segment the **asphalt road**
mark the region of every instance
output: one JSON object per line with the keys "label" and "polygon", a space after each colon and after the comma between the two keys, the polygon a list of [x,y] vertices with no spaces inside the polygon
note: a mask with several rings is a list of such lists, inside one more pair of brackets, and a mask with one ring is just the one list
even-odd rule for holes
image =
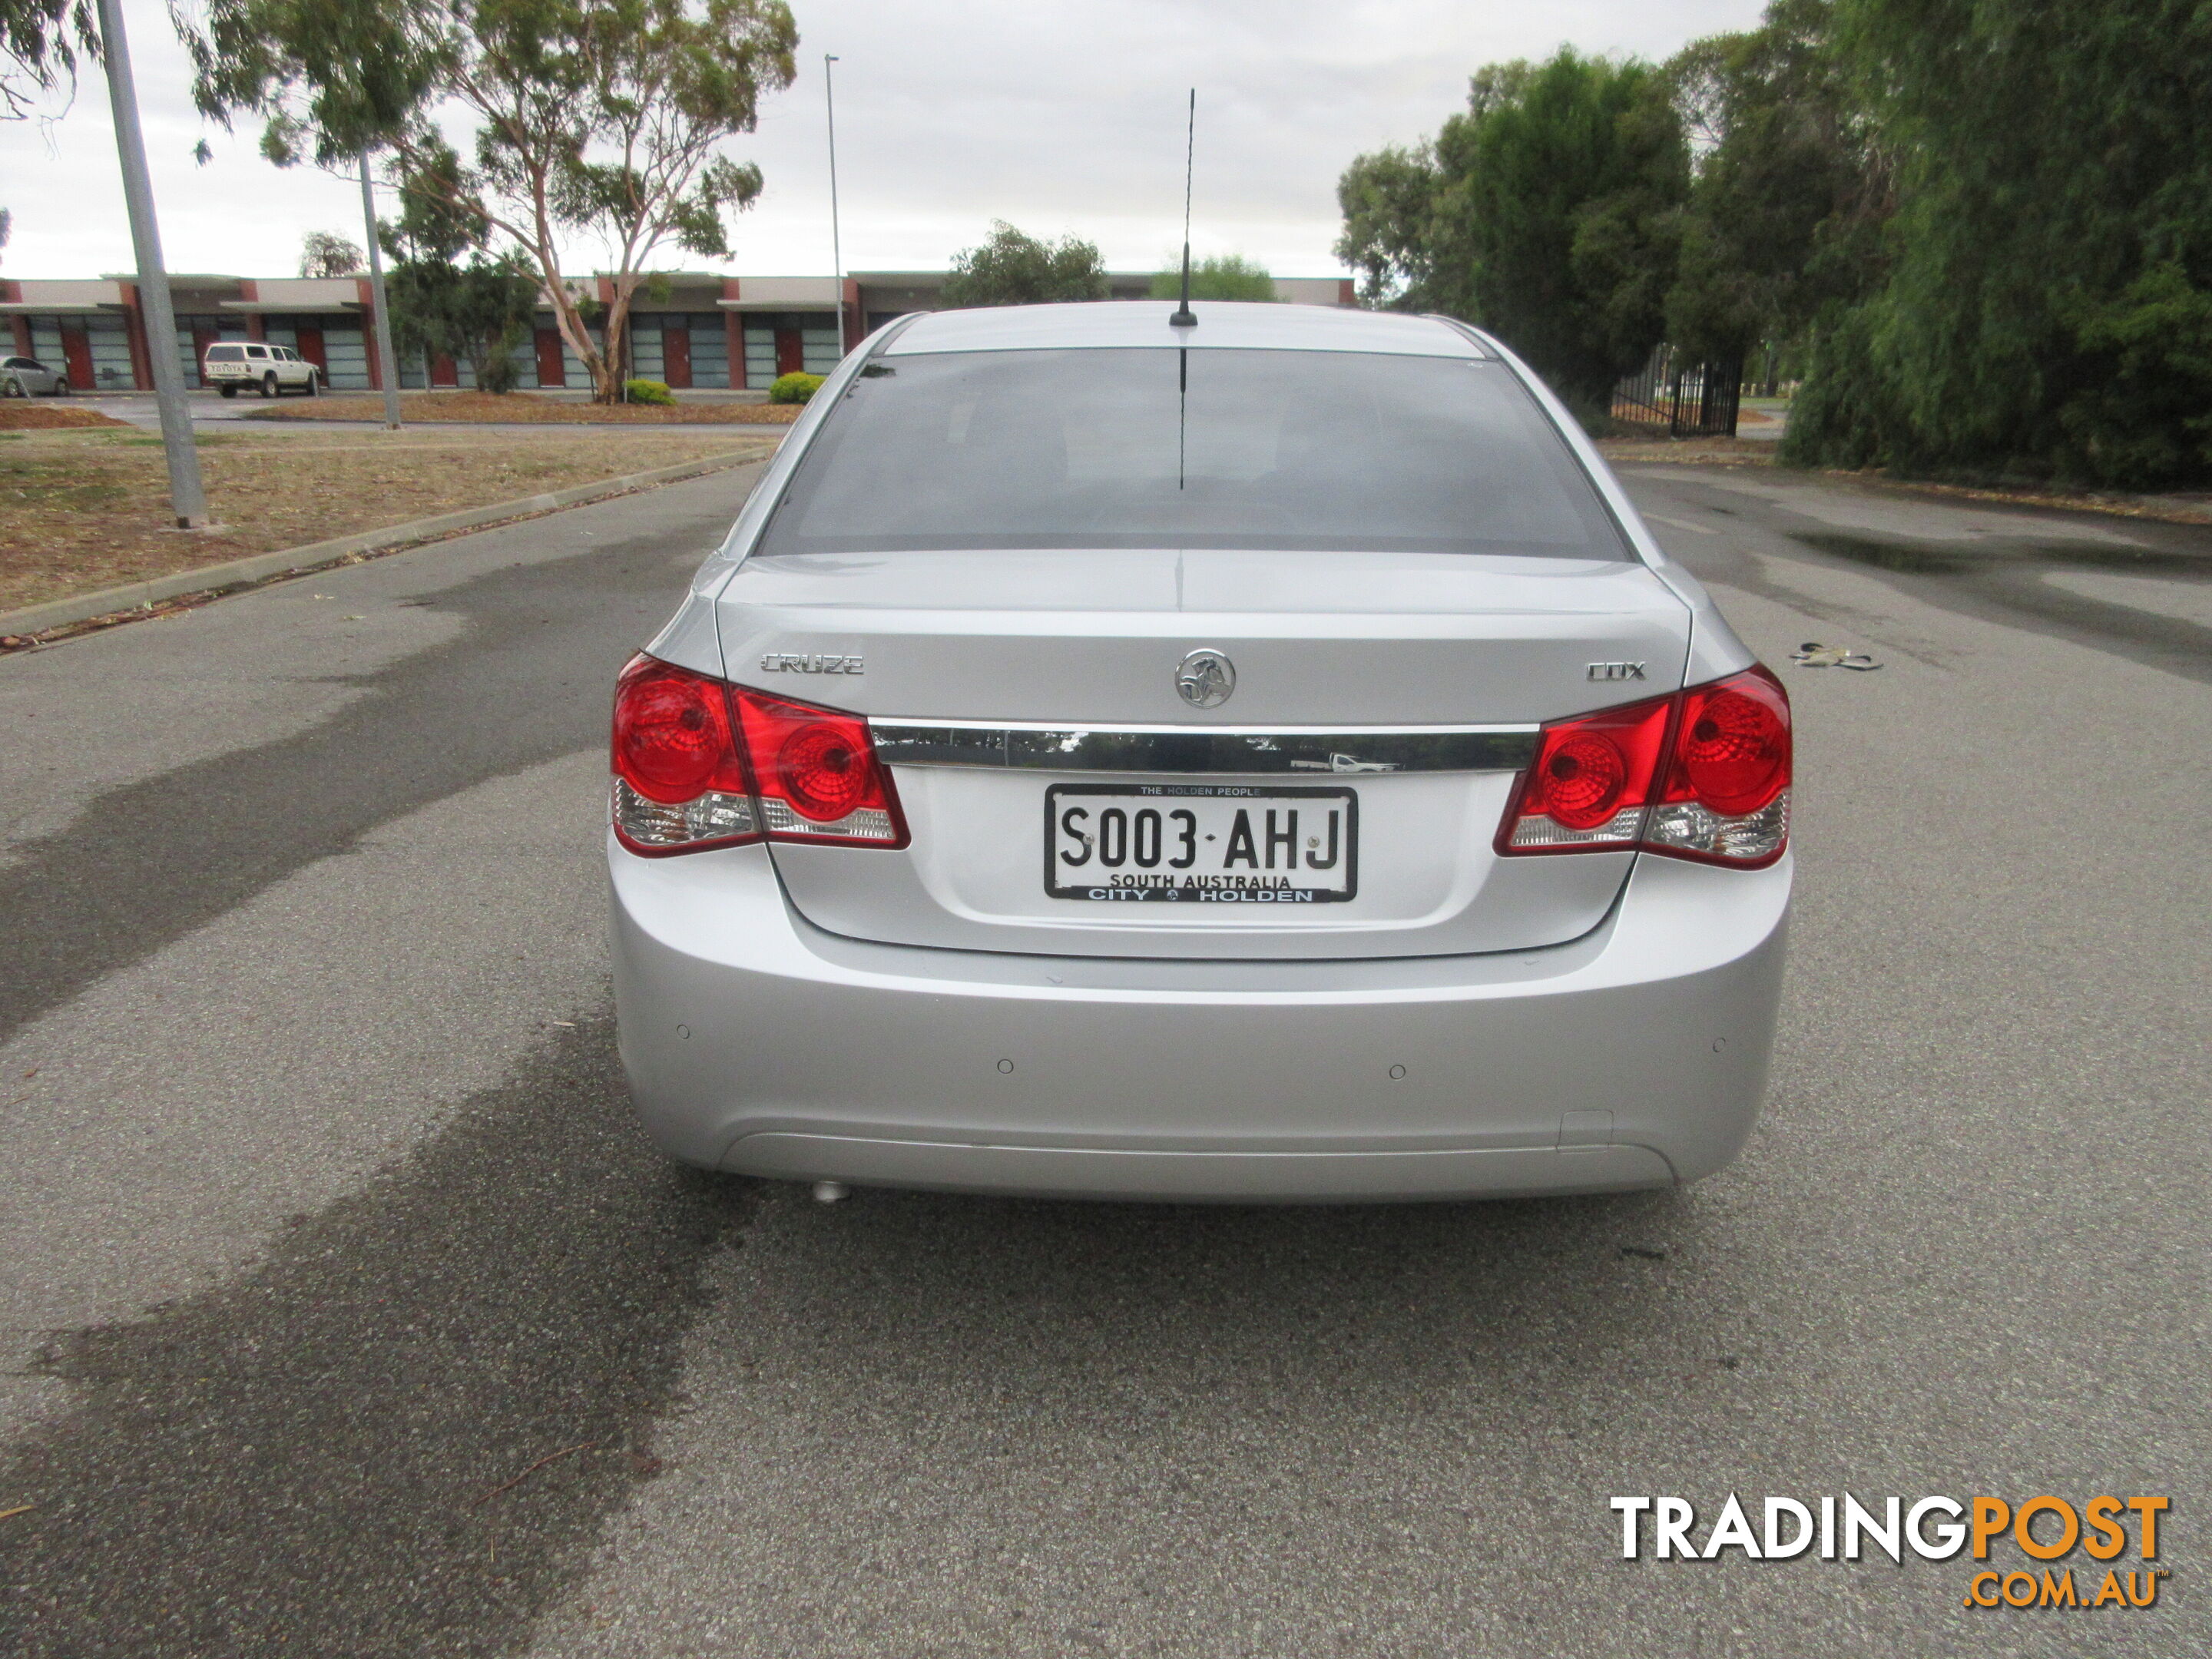
{"label": "asphalt road", "polygon": [[[1019,1203],[872,1193],[828,1207],[791,1188],[675,1172],[631,1132],[611,1051],[598,865],[607,686],[732,513],[750,474],[730,472],[396,556],[0,662],[0,1650],[27,1655],[734,1655],[2196,1654],[2207,1650],[2212,1115],[2205,1108],[2212,532],[1918,500],[1745,471],[1643,469],[1629,486],[1770,663],[1810,639],[1872,652],[1880,672],[1784,669],[1800,712],[1799,914],[1770,1108],[1741,1163],[1682,1194],[1495,1205],[1265,1211]],[[1966,1608],[1967,1561],[1622,1562],[1611,1495],[1683,1495],[1708,1519],[1728,1494],[1763,1495],[2167,1495],[2154,1607],[2089,1612]]]}

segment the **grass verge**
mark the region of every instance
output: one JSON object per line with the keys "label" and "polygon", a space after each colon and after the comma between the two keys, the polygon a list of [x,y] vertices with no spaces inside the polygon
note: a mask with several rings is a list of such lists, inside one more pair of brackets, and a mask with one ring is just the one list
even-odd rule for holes
{"label": "grass verge", "polygon": [[1611,464],[1659,464],[1737,466],[1766,466],[1774,464],[1775,445],[1771,441],[1729,437],[1673,439],[1636,436],[1601,438],[1596,447]]}
{"label": "grass verge", "polygon": [[[750,403],[680,403],[675,405],[605,404],[544,398],[525,393],[502,396],[459,392],[402,395],[402,422],[440,424],[521,423],[553,425],[789,424],[804,406]],[[381,394],[374,396],[349,395],[279,400],[248,415],[250,420],[380,422],[385,418]]]}
{"label": "grass verge", "polygon": [[408,432],[202,434],[198,451],[216,529],[191,534],[170,529],[164,455],[157,435],[128,429],[27,434],[0,448],[0,611],[425,518],[651,470],[714,454],[773,452],[775,440],[709,434]]}

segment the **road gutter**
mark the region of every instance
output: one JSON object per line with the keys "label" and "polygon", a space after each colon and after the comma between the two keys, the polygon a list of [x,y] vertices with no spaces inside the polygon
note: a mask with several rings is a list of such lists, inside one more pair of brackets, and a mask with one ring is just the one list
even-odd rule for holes
{"label": "road gutter", "polygon": [[[11,652],[52,642],[66,630],[88,631],[173,611],[283,580],[500,524],[527,519],[765,459],[762,453],[744,453],[707,457],[544,494],[451,513],[288,550],[279,550],[0,613],[0,649]],[[179,600],[157,612],[155,605]]]}

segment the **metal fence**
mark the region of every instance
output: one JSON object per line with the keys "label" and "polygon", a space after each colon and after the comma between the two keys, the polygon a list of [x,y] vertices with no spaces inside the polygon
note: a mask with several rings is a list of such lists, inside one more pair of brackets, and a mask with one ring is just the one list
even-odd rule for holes
{"label": "metal fence", "polygon": [[1618,422],[1676,437],[1736,435],[1742,368],[1738,363],[1707,364],[1686,362],[1668,345],[1657,346],[1641,371],[1618,382],[1614,389],[1611,413]]}

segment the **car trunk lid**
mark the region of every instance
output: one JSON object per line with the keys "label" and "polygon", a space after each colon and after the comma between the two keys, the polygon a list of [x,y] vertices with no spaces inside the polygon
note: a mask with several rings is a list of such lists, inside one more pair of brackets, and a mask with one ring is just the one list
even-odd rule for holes
{"label": "car trunk lid", "polygon": [[[1624,562],[1449,554],[1203,551],[1166,549],[786,555],[749,559],[724,586],[716,611],[728,677],[763,691],[867,715],[912,832],[899,851],[778,844],[773,854],[793,902],[815,925],[853,937],[917,945],[1082,955],[1282,957],[1368,957],[1525,949],[1577,938],[1603,918],[1633,854],[1498,860],[1492,842],[1540,721],[1679,687],[1687,646],[1687,609],[1646,567]],[[1177,687],[1193,653],[1218,653],[1235,678],[1225,700],[1194,708]]]}

